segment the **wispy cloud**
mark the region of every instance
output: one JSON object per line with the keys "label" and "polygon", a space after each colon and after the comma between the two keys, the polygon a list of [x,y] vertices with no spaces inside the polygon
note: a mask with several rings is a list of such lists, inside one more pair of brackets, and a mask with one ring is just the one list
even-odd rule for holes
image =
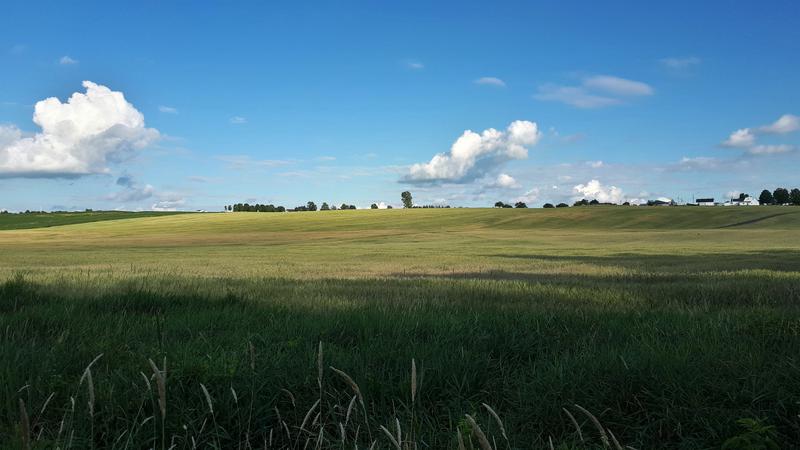
{"label": "wispy cloud", "polygon": [[746,148],[751,146],[755,144],[755,136],[749,128],[744,128],[735,131],[730,134],[729,137],[720,144],[725,147],[736,148]]}
{"label": "wispy cloud", "polygon": [[247,155],[220,155],[215,158],[226,163],[227,163],[227,168],[236,170],[258,168],[272,168],[284,166],[297,162],[292,160],[280,160],[266,159],[260,160],[254,159]]}
{"label": "wispy cloud", "polygon": [[425,65],[421,62],[417,60],[407,60],[405,61],[405,65],[408,69],[415,70],[421,70],[425,68]]}
{"label": "wispy cloud", "polygon": [[699,57],[689,56],[687,57],[669,57],[660,59],[659,62],[663,67],[673,70],[683,70],[699,65],[702,61]]}
{"label": "wispy cloud", "polygon": [[70,56],[66,55],[61,57],[57,62],[61,65],[75,65],[79,63],[79,61],[70,57]]}
{"label": "wispy cloud", "polygon": [[247,119],[245,117],[239,116],[234,116],[229,119],[230,124],[243,124],[247,123]]}
{"label": "wispy cloud", "polygon": [[163,105],[159,105],[161,106],[158,106],[158,110],[163,113],[170,114],[178,114],[178,110],[177,108]]}
{"label": "wispy cloud", "polygon": [[475,80],[474,79],[474,83],[480,85],[485,85],[499,87],[505,87],[506,83],[502,79],[494,77],[482,77]]}
{"label": "wispy cloud", "polygon": [[609,75],[596,75],[583,78],[580,85],[569,86],[550,83],[540,85],[533,98],[544,101],[557,101],[575,107],[585,109],[599,108],[618,105],[637,97],[649,96],[654,94],[654,89],[646,83]]}

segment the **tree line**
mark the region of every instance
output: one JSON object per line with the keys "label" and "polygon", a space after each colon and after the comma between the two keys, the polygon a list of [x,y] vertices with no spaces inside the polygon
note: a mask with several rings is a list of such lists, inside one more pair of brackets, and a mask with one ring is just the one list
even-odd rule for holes
{"label": "tree line", "polygon": [[765,188],[760,195],[758,200],[761,205],[789,205],[800,206],[800,189],[796,188],[790,190],[780,187],[771,192]]}

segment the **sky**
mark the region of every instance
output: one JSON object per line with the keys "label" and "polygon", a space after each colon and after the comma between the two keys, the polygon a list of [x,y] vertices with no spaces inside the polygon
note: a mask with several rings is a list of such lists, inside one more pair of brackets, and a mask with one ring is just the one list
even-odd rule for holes
{"label": "sky", "polygon": [[530,206],[587,198],[616,203],[661,198],[690,201],[698,197],[724,198],[779,187],[800,187],[800,1],[685,1],[363,2],[347,1],[305,2],[20,2],[4,2],[0,19],[0,210],[220,210],[226,205],[241,202],[295,206],[307,203],[401,205],[400,192],[410,190],[417,205],[491,206],[497,201],[524,201]]}

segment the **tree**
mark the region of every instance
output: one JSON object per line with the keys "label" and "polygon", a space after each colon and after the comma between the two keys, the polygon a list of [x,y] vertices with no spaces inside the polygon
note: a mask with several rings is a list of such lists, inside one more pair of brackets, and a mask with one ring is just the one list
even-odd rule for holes
{"label": "tree", "polygon": [[330,209],[334,211],[338,209],[338,207],[334,204],[335,205],[331,205],[330,208]]}
{"label": "tree", "polygon": [[569,205],[565,203],[562,202],[555,206],[558,208],[562,208],[569,207]]}
{"label": "tree", "polygon": [[745,193],[740,193],[738,199],[738,201],[744,201],[748,196],[749,198],[749,194]]}
{"label": "tree", "polygon": [[374,204],[371,204],[370,208],[373,209],[379,209],[377,204],[376,203],[372,203]]}
{"label": "tree", "polygon": [[386,209],[392,209],[394,208],[390,205],[387,205]]}
{"label": "tree", "polygon": [[550,209],[550,208],[554,208],[555,206],[553,204],[549,203],[545,203],[543,206],[543,208]]}
{"label": "tree", "polygon": [[793,188],[790,193],[790,200],[791,204],[798,206],[800,206],[800,189],[796,188]]}
{"label": "tree", "polygon": [[790,195],[789,191],[785,188],[776,188],[773,194],[774,201],[779,205],[786,204],[790,202]]}
{"label": "tree", "polygon": [[519,201],[513,206],[516,208],[527,208],[527,207],[526,203],[522,202],[523,201]]}
{"label": "tree", "polygon": [[345,203],[344,203],[340,206],[340,210],[345,210],[349,209],[349,205],[348,205]]}
{"label": "tree", "polygon": [[324,201],[320,208],[320,211],[326,211],[330,210],[330,209],[329,205],[325,202]]}
{"label": "tree", "polygon": [[494,204],[495,209],[496,208],[502,208],[504,207],[504,203],[505,202],[499,201]]}
{"label": "tree", "polygon": [[601,203],[596,199],[594,199],[589,202],[589,205],[598,205]]}
{"label": "tree", "polygon": [[626,201],[622,203],[622,206],[630,206],[630,202],[628,201]]}
{"label": "tree", "polygon": [[759,203],[762,205],[770,205],[774,203],[774,199],[773,195],[770,191],[765,189],[761,193],[759,197]]}
{"label": "tree", "polygon": [[312,201],[308,201],[306,207],[308,211],[316,211],[317,209],[317,205]]}
{"label": "tree", "polygon": [[581,199],[581,200],[574,202],[573,206],[584,206],[589,205],[589,201],[585,199]]}
{"label": "tree", "polygon": [[505,203],[507,204],[503,204],[503,208],[512,208],[512,205]]}
{"label": "tree", "polygon": [[410,192],[409,191],[405,191],[401,193],[401,198],[404,208],[412,208],[413,206],[412,196]]}

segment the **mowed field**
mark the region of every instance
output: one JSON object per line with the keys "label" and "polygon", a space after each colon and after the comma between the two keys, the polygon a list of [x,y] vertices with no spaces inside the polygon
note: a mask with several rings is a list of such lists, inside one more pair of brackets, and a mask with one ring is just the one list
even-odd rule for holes
{"label": "mowed field", "polygon": [[[797,447],[800,433],[800,207],[697,208],[585,207],[564,209],[442,209],[164,215],[39,228],[12,226],[0,215],[0,441],[27,448],[370,448],[459,448],[459,433],[468,448],[550,448],[602,448],[605,441],[638,448],[717,448],[733,436],[771,438],[782,448]],[[769,429],[749,434],[739,419],[754,419]]]}

